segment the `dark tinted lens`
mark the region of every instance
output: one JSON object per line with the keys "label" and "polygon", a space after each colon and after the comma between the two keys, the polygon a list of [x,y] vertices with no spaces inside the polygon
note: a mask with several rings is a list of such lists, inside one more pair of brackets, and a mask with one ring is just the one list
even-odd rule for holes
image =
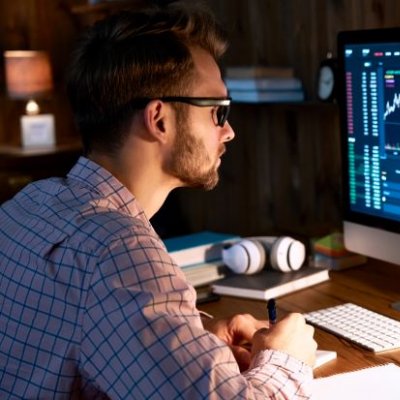
{"label": "dark tinted lens", "polygon": [[219,126],[223,127],[228,117],[230,106],[219,106],[217,110],[217,114],[218,124]]}

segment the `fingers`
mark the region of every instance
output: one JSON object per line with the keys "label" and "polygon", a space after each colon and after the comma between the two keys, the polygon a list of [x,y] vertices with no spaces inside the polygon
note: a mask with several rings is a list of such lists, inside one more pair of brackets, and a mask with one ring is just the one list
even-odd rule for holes
{"label": "fingers", "polygon": [[234,343],[251,342],[256,331],[263,328],[268,328],[269,325],[267,321],[262,321],[255,319],[252,315],[248,314],[238,314],[231,319],[230,328],[231,333],[233,338],[235,338]]}
{"label": "fingers", "polygon": [[203,327],[216,335],[230,345],[237,344],[241,344],[245,342],[251,342],[254,333],[260,328],[268,326],[268,322],[257,320],[249,314],[238,314],[226,319],[210,319],[203,322]]}
{"label": "fingers", "polygon": [[277,323],[268,329],[261,329],[256,332],[253,339],[253,343],[252,354],[254,355],[258,352],[264,349],[273,349],[282,351],[310,365],[314,365],[317,344],[313,337],[314,335],[314,328],[310,325],[306,324],[304,317],[298,313],[292,313],[287,316]]}
{"label": "fingers", "polygon": [[[263,321],[257,320],[249,314],[239,314],[225,320],[215,320],[208,327],[210,331],[214,333],[228,344],[232,348],[239,363],[242,367],[247,365],[249,355],[253,358],[260,350],[271,349],[282,351],[312,366],[315,360],[317,344],[313,337],[314,335],[314,328],[307,324],[301,313],[292,313],[287,316],[270,327],[267,321]],[[251,353],[243,344],[251,344]]]}
{"label": "fingers", "polygon": [[261,328],[265,328],[269,325],[267,321],[259,321],[249,314],[237,314],[230,318],[220,320],[216,319],[212,319],[202,322],[205,328],[216,335],[230,346],[241,371],[248,369],[251,358],[251,347],[252,339],[256,331]]}
{"label": "fingers", "polygon": [[241,372],[247,370],[249,367],[251,359],[251,352],[247,349],[241,346],[231,346],[231,349],[238,364]]}
{"label": "fingers", "polygon": [[268,328],[264,327],[262,328],[261,328],[258,330],[257,331],[255,334],[260,335],[265,335],[269,333],[270,329],[274,328],[272,327]]}

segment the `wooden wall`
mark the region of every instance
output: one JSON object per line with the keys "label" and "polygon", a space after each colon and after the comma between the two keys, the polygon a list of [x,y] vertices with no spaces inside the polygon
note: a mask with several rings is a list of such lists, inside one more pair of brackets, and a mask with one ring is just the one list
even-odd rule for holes
{"label": "wooden wall", "polygon": [[252,64],[263,63],[271,65],[288,65],[294,67],[297,74],[305,84],[309,97],[314,98],[315,71],[320,61],[328,51],[336,52],[336,36],[338,31],[345,30],[398,26],[400,22],[400,3],[394,0],[237,0],[207,0],[230,34],[231,46],[226,58],[227,64]]}
{"label": "wooden wall", "polygon": [[[230,121],[236,132],[236,140],[228,145],[228,150],[223,159],[220,184],[214,191],[206,193],[184,189],[172,193],[165,206],[153,221],[163,236],[203,229],[234,232],[242,235],[290,233],[297,235],[321,235],[340,227],[340,159],[338,110],[335,104],[320,104],[316,101],[315,84],[318,65],[329,50],[335,53],[337,32],[341,30],[395,26],[400,24],[400,1],[391,0],[207,0],[210,6],[229,32],[231,44],[222,66],[231,65],[265,64],[273,66],[291,66],[306,88],[307,102],[299,105],[253,105],[235,104],[232,110]],[[74,7],[85,4],[86,0],[0,0],[0,52],[9,49],[44,49],[50,52],[54,68],[57,85],[54,95],[44,106],[57,116],[57,139],[64,144],[77,139],[62,84],[64,71],[74,40],[92,14],[72,12]],[[18,121],[23,105],[7,98],[4,88],[3,71],[0,66],[0,144],[18,144]]]}
{"label": "wooden wall", "polygon": [[252,0],[245,1],[210,0],[209,3],[230,34],[231,44],[223,65],[265,64],[275,66],[291,66],[304,83],[308,103],[300,105],[237,105],[233,108],[230,121],[237,133],[235,141],[230,144],[222,168],[222,180],[218,189],[211,193],[196,195],[196,207],[185,209],[184,204],[193,202],[193,193],[183,192],[180,197],[193,230],[209,227],[247,234],[271,234],[292,233],[296,235],[319,236],[341,227],[341,191],[340,144],[338,110],[337,104],[319,104],[316,100],[316,80],[318,65],[330,50],[336,55],[336,33],[342,30],[389,27],[400,25],[400,3],[392,0]]}

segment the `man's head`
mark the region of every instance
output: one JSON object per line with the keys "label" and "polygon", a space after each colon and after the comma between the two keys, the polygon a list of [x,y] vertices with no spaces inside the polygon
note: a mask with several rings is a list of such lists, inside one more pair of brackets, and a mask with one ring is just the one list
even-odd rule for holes
{"label": "man's head", "polygon": [[[124,12],[97,23],[87,33],[80,43],[73,58],[68,79],[68,91],[75,118],[82,137],[86,154],[96,151],[112,154],[122,146],[126,138],[132,118],[137,110],[144,107],[145,103],[135,102],[135,99],[154,98],[169,96],[189,96],[195,83],[194,76],[195,69],[192,49],[197,48],[204,50],[216,61],[226,50],[226,42],[220,29],[210,14],[203,9],[190,7],[192,1],[185,4],[176,2],[162,8],[156,7],[140,12]],[[186,106],[178,102],[172,102],[178,113]],[[184,123],[182,115],[179,119]]]}
{"label": "man's head", "polygon": [[179,178],[186,186],[201,187],[208,190],[214,188],[218,182],[218,168],[221,162],[220,157],[225,151],[225,142],[234,138],[234,133],[226,119],[229,107],[219,106],[214,103],[230,103],[226,96],[226,88],[221,78],[219,67],[209,53],[199,48],[191,49],[195,67],[194,78],[194,86],[191,90],[190,100],[202,101],[209,106],[203,107],[183,104],[184,109],[180,109],[176,114],[176,134],[173,147],[169,157],[164,164],[164,170],[171,175]]}

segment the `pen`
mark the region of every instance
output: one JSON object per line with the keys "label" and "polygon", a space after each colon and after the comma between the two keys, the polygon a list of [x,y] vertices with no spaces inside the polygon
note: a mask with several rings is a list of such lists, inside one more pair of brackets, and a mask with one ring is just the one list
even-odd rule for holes
{"label": "pen", "polygon": [[271,324],[275,324],[277,319],[276,306],[276,304],[275,299],[269,299],[267,305],[268,315],[269,323]]}

